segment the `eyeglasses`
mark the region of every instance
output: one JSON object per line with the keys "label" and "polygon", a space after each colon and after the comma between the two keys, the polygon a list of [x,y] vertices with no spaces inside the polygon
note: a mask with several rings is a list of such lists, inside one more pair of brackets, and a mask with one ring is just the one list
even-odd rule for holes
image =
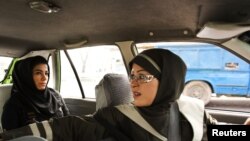
{"label": "eyeglasses", "polygon": [[133,74],[131,74],[129,78],[130,82],[135,81],[141,84],[143,83],[147,83],[151,82],[154,78],[154,76],[152,75],[147,75],[141,74],[137,76]]}

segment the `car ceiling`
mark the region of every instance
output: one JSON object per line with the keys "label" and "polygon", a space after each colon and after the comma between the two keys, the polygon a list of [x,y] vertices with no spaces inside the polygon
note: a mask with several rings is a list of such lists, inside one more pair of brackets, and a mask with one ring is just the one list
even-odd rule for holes
{"label": "car ceiling", "polygon": [[179,39],[195,39],[196,35],[206,22],[221,22],[234,23],[238,22],[245,23],[250,23],[250,4],[249,0],[164,0],[126,0],[122,1],[116,0],[48,0],[44,1],[60,8],[59,12],[48,14],[39,12],[34,10],[29,7],[29,3],[35,0],[2,0],[0,3],[0,54],[7,54],[10,56],[16,56],[31,50],[50,49],[64,48],[65,44],[73,44],[87,40],[87,45],[112,44],[115,42],[132,40],[137,42],[165,40],[174,38]]}

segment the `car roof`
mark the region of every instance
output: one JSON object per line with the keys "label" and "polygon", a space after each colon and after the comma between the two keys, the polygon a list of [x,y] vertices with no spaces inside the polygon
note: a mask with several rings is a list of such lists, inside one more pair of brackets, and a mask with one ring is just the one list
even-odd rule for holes
{"label": "car roof", "polygon": [[[249,0],[160,0],[126,0],[122,1],[114,0],[76,0],[72,1],[62,0],[48,0],[44,1],[40,0],[9,0],[7,1],[0,1],[1,8],[0,11],[0,47],[1,55],[14,56],[19,56],[31,50],[50,49],[61,49],[65,47],[79,47],[84,44],[88,46],[106,44],[114,44],[115,42],[131,40],[137,42],[155,41],[177,39],[197,39],[197,34],[207,22],[230,23],[240,23],[249,24],[250,18],[250,5]],[[218,42],[222,42],[219,38]]]}

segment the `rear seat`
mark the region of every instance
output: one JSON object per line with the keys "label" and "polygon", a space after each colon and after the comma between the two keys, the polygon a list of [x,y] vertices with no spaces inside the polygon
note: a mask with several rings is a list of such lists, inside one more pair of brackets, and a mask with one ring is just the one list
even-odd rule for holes
{"label": "rear seat", "polygon": [[0,132],[2,132],[2,127],[1,120],[3,109],[3,107],[6,102],[9,98],[11,93],[12,84],[3,84],[5,85],[0,85]]}

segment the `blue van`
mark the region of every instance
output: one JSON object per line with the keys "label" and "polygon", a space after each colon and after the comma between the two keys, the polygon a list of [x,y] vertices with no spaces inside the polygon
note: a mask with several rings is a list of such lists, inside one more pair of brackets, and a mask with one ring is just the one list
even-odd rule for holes
{"label": "blue van", "polygon": [[186,84],[184,89],[183,94],[203,99],[206,102],[208,102],[210,98],[212,93],[216,94],[217,96],[221,95],[240,96],[250,96],[250,65],[246,62],[228,51],[224,49],[211,44],[197,43],[187,43],[183,44],[179,43],[166,43],[155,45],[155,48],[161,48],[168,49],[181,57],[185,62],[188,68],[186,79]]}

